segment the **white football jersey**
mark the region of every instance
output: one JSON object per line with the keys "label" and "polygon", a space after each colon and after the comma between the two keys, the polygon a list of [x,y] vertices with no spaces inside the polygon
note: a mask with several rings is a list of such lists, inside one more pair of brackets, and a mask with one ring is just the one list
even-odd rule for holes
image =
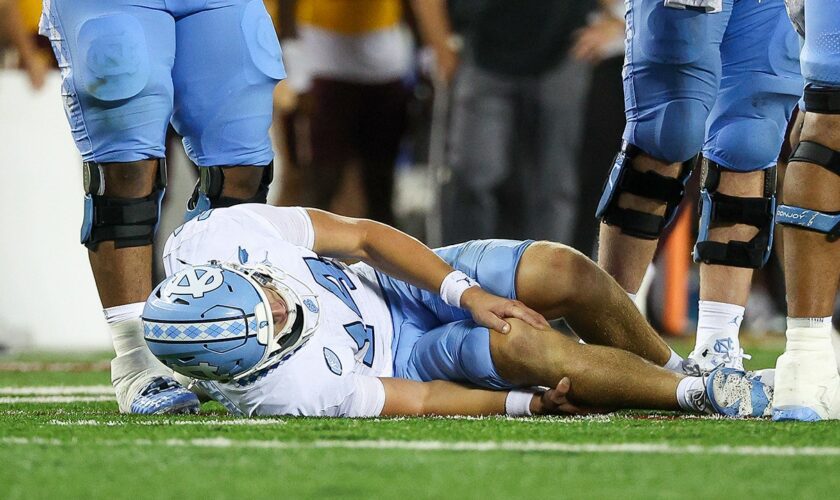
{"label": "white football jersey", "polygon": [[337,261],[320,257],[312,251],[315,236],[311,221],[306,211],[298,207],[276,207],[252,204],[207,211],[175,230],[167,241],[164,251],[164,265],[168,276],[186,266],[203,264],[211,260],[244,264],[269,263],[295,279],[283,282],[303,295],[315,295],[318,300],[304,301],[309,313],[319,314],[318,327],[305,345],[269,373],[250,384],[215,384],[224,396],[245,415],[356,416],[376,416],[381,412],[384,402],[384,389],[378,377],[393,376],[391,316],[373,268],[364,264],[349,266]]}

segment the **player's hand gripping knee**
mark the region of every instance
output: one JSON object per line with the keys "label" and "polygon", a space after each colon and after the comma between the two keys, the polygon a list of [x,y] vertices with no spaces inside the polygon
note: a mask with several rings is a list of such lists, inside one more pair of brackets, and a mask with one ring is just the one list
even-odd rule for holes
{"label": "player's hand gripping knee", "polygon": [[549,327],[547,320],[540,314],[528,307],[520,301],[503,298],[489,293],[478,287],[473,287],[466,290],[461,297],[461,307],[469,311],[476,323],[491,329],[507,334],[510,330],[510,324],[504,320],[507,318],[517,318],[538,329],[544,329]]}

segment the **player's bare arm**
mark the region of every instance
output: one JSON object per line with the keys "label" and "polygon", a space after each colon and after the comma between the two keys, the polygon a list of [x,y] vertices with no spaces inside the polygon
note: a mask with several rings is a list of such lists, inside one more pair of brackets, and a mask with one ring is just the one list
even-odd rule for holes
{"label": "player's bare arm", "polygon": [[[389,275],[424,289],[436,292],[441,291],[441,285],[455,270],[418,240],[392,227],[371,220],[350,218],[315,209],[307,209],[314,229],[315,237],[313,250],[320,255],[338,258],[360,260]],[[461,294],[459,306],[470,311],[477,323],[501,332],[509,332],[510,326],[504,318],[518,318],[539,329],[547,327],[548,323],[544,317],[519,301],[506,299],[486,292],[464,275],[469,287]]]}
{"label": "player's bare arm", "polygon": [[396,378],[381,378],[385,391],[385,403],[380,416],[420,416],[425,415],[458,416],[515,415],[570,414],[582,412],[566,398],[572,385],[568,378],[563,378],[553,389],[533,393],[521,391],[495,391],[471,387],[447,381],[420,382]]}

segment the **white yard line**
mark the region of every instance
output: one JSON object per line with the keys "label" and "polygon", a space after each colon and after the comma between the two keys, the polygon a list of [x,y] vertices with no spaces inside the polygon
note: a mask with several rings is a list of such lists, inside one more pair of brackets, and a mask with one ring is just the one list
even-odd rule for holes
{"label": "white yard line", "polygon": [[0,372],[79,372],[110,371],[110,362],[106,361],[88,362],[36,362],[13,361],[9,362],[0,362]]}
{"label": "white yard line", "polygon": [[[840,447],[749,446],[728,446],[678,445],[643,443],[606,444],[594,443],[582,443],[576,444],[541,442],[489,441],[482,442],[404,441],[381,440],[377,441],[327,440],[307,442],[262,440],[234,440],[223,438],[207,439],[174,439],[155,441],[145,439],[131,440],[94,440],[85,444],[116,447],[133,446],[163,446],[181,448],[232,448],[289,450],[294,449],[358,449],[430,451],[490,452],[497,451],[612,454],[724,455],[778,457],[802,456],[817,457],[840,456]],[[78,446],[80,442],[53,439],[18,437],[0,437],[0,443],[9,445]]]}
{"label": "white yard line", "polygon": [[46,396],[0,397],[0,404],[9,404],[32,403],[42,404],[65,403],[94,402],[102,402],[115,401],[114,395],[108,396],[101,395],[99,396],[94,395],[88,396],[51,396]]}
{"label": "white yard line", "polygon": [[30,395],[34,396],[43,395],[114,395],[114,388],[109,385],[91,385],[89,386],[42,386],[20,387],[0,387],[0,396]]}
{"label": "white yard line", "polygon": [[219,419],[209,420],[185,420],[167,419],[123,421],[107,420],[109,421],[89,420],[61,420],[55,419],[48,422],[50,425],[74,427],[75,426],[106,427],[131,426],[247,426],[261,426],[286,425],[286,422],[282,420],[262,419],[237,419],[223,420]]}

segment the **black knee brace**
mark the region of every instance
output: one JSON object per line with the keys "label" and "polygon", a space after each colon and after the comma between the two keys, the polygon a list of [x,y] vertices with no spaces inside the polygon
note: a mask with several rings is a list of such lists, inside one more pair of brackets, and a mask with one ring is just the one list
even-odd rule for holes
{"label": "black knee brace", "polygon": [[[761,268],[769,258],[772,246],[774,224],[773,219],[776,202],[776,166],[764,170],[764,188],[762,197],[748,198],[725,195],[717,191],[719,185],[721,169],[720,165],[706,158],[701,158],[702,174],[699,210],[700,220],[698,238],[694,248],[693,257],[696,262],[746,268]],[[748,242],[740,241],[716,242],[709,239],[709,229],[716,224],[746,224],[759,228],[759,233]]]}
{"label": "black knee brace", "polygon": [[[606,224],[618,227],[625,234],[644,239],[657,239],[668,224],[673,220],[677,208],[685,195],[685,185],[692,171],[691,164],[684,164],[676,178],[665,176],[653,171],[641,172],[632,167],[631,160],[642,151],[626,141],[615,159],[598,206],[596,217]],[[618,201],[622,192],[650,199],[662,201],[666,204],[665,214],[660,216],[636,210],[619,207]]]}
{"label": "black knee brace", "polygon": [[85,162],[83,178],[85,190],[84,213],[81,234],[81,243],[94,252],[101,241],[115,241],[115,248],[122,248],[148,245],[152,243],[159,219],[160,207],[167,181],[165,159],[158,159],[158,168],[155,183],[152,191],[148,196],[140,198],[118,198],[105,195],[105,180],[101,165],[94,162]]}
{"label": "black knee brace", "polygon": [[244,203],[266,203],[269,187],[273,179],[273,161],[267,165],[262,167],[256,166],[251,168],[263,168],[262,176],[257,191],[251,198],[241,199],[222,196],[225,179],[224,169],[229,167],[199,167],[199,178],[187,206],[185,222],[211,208],[222,208]]}
{"label": "black knee brace", "polygon": [[811,112],[823,114],[840,114],[840,88],[832,87],[817,87],[809,84],[804,91],[804,100],[806,112]]}
{"label": "black knee brace", "polygon": [[[840,238],[840,212],[825,212],[787,205],[781,203],[776,211],[776,223],[826,234],[830,242]],[[790,157],[790,162],[804,162],[818,165],[835,174],[840,176],[840,151],[833,150],[816,142],[802,141],[798,145]]]}

